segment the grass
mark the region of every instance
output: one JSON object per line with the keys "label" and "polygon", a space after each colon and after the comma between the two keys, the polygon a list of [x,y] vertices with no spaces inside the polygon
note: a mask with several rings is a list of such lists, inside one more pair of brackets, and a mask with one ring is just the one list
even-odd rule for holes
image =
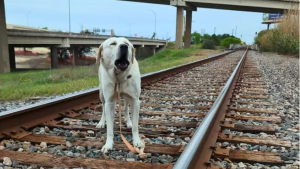
{"label": "grass", "polygon": [[183,49],[185,50],[177,49],[168,49],[161,52],[160,52],[153,56],[149,58],[139,62],[140,71],[142,74],[156,71],[176,66],[193,61],[203,58],[207,57],[209,54],[209,52],[214,53],[218,52],[215,50],[202,50],[199,53],[199,49]]}
{"label": "grass", "polygon": [[[87,89],[93,87],[97,87],[99,83],[97,72],[98,71],[96,66],[91,66],[87,67],[82,67],[48,70],[32,71],[0,74],[0,100],[19,100],[17,99],[25,100],[29,99],[33,97],[42,96],[47,96],[60,94],[82,90]],[[141,73],[147,73],[175,66],[207,57],[211,53],[216,53],[220,51],[216,50],[208,50],[186,49],[182,50],[178,49],[166,49],[147,59],[139,61],[139,65]]]}

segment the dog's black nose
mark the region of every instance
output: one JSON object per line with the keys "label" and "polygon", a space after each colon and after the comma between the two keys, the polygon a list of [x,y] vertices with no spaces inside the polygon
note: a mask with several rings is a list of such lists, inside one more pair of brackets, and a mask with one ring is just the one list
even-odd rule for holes
{"label": "dog's black nose", "polygon": [[121,44],[120,47],[121,50],[128,50],[128,46],[125,44]]}

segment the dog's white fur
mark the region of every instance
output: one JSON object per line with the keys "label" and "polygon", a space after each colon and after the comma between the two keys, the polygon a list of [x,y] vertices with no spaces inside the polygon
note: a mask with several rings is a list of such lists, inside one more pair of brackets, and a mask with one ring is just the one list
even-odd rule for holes
{"label": "dog's white fur", "polygon": [[[99,71],[100,91],[100,99],[102,103],[103,111],[101,119],[96,127],[99,128],[105,128],[105,120],[107,123],[107,135],[106,144],[102,147],[101,151],[104,153],[113,148],[113,137],[114,119],[115,107],[117,99],[117,94],[115,90],[115,85],[119,82],[120,91],[119,91],[121,95],[124,99],[124,110],[127,127],[132,127],[133,143],[134,147],[145,147],[139,137],[138,124],[140,104],[139,98],[141,91],[141,77],[139,69],[138,63],[135,58],[134,53],[134,48],[132,44],[125,38],[118,38],[114,37],[106,40],[100,45],[97,58],[97,65],[100,61]],[[128,55],[127,57],[129,64],[128,68],[124,71],[119,70],[115,65],[115,61],[120,57],[120,45],[125,43],[128,47]],[[132,122],[129,113],[129,104],[130,106],[130,111],[132,118]]]}

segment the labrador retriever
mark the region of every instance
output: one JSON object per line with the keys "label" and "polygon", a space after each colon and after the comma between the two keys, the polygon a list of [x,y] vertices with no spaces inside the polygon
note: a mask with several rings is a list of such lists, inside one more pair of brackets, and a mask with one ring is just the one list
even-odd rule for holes
{"label": "labrador retriever", "polygon": [[[103,111],[101,119],[96,127],[99,128],[105,128],[105,120],[107,123],[107,135],[106,144],[102,147],[101,151],[104,153],[113,148],[113,141],[114,116],[117,97],[116,85],[119,85],[119,90],[120,94],[124,99],[124,110],[127,127],[132,127],[133,143],[134,147],[144,147],[143,143],[139,137],[138,122],[139,118],[140,100],[139,99],[141,91],[141,77],[139,69],[138,63],[135,58],[133,45],[125,38],[121,37],[113,37],[104,41],[100,46],[98,52],[96,64],[99,65],[99,76],[100,86],[99,84],[100,92],[100,99],[102,103]],[[132,118],[132,122],[129,113],[129,105],[130,107],[130,111]]]}

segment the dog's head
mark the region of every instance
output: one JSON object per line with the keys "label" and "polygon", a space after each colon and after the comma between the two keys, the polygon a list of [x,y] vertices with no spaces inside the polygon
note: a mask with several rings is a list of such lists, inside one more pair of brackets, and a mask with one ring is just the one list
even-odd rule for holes
{"label": "dog's head", "polygon": [[134,59],[134,48],[132,44],[125,38],[122,37],[118,38],[114,37],[106,40],[100,45],[97,58],[97,63],[98,65],[101,58],[102,62],[105,66],[110,67],[116,67],[117,70],[123,71],[127,70],[133,63]]}

